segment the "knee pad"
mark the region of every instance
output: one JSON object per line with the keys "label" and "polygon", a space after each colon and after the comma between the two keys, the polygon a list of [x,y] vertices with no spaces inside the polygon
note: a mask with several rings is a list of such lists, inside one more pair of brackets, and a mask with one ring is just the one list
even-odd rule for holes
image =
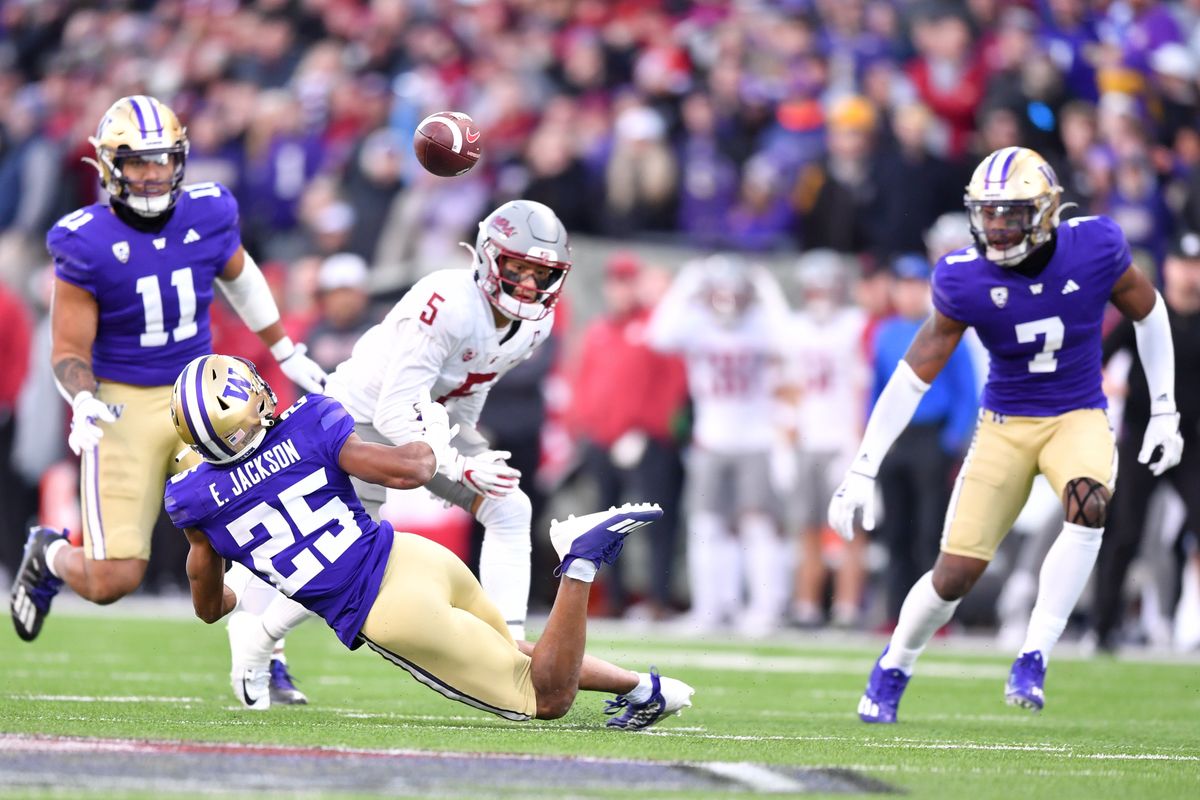
{"label": "knee pad", "polygon": [[1088,478],[1078,478],[1067,481],[1063,497],[1066,522],[1090,528],[1103,528],[1106,523],[1110,493],[1107,487],[1095,480]]}
{"label": "knee pad", "polygon": [[530,499],[524,492],[518,490],[501,498],[485,498],[475,514],[476,518],[485,528],[488,536],[495,534],[502,536],[520,536],[529,541],[531,535],[532,507]]}

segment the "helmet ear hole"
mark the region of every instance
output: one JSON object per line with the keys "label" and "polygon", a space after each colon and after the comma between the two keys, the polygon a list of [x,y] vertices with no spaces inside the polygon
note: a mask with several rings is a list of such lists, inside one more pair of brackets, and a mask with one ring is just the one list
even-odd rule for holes
{"label": "helmet ear hole", "polygon": [[218,404],[223,411],[228,411],[230,407],[229,405],[222,397],[218,396],[216,399]]}

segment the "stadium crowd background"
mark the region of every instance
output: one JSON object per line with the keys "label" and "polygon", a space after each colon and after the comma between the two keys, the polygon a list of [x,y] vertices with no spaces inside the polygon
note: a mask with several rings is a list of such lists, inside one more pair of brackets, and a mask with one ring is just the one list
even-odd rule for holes
{"label": "stadium crowd background", "polygon": [[[1033,146],[1051,162],[1080,214],[1108,214],[1124,228],[1139,265],[1158,277],[1172,242],[1200,227],[1200,0],[968,0],[964,3],[893,0],[783,0],[754,2],[549,0],[134,0],[118,1],[9,0],[0,9],[0,571],[14,568],[27,522],[38,513],[70,522],[75,485],[65,444],[65,418],[50,381],[46,314],[50,281],[43,237],[57,217],[98,198],[87,139],[110,102],[125,94],[150,93],[172,106],[189,129],[188,182],[221,181],[239,200],[244,241],[274,283],[290,334],[330,369],[406,286],[431,270],[467,264],[457,245],[492,206],[520,196],[550,204],[574,236],[577,266],[569,281],[558,341],[496,387],[484,420],[500,447],[514,451],[538,511],[589,491],[680,504],[688,400],[679,364],[638,351],[584,362],[588,346],[620,347],[603,337],[605,321],[648,312],[680,264],[711,250],[733,251],[767,265],[799,306],[794,266],[804,253],[836,254],[842,275],[834,290],[876,323],[892,314],[893,282],[927,281],[929,259],[970,239],[960,207],[969,172],[984,154],[1009,145]],[[686,536],[663,531],[666,548],[605,592],[596,611],[667,619],[687,605],[682,552]],[[466,110],[485,132],[485,160],[467,176],[442,180],[424,173],[411,156],[411,132],[427,112]],[[848,627],[888,624],[887,573],[898,564],[896,539],[918,539],[911,520],[888,539],[850,554],[827,540],[816,550],[831,564],[857,558],[871,577],[831,618]],[[1178,579],[1186,554],[1170,536],[1161,577],[1143,581],[1158,610],[1143,610],[1141,634],[1164,643],[1176,596],[1198,591]],[[961,615],[966,622],[1003,623],[1006,577],[1020,573],[1021,555],[1002,551],[989,591]],[[164,531],[156,540],[150,588],[171,589],[182,580],[182,538]],[[271,364],[254,339],[217,310],[217,349]],[[950,431],[932,483],[942,492],[967,441]],[[653,403],[610,389],[640,379]],[[870,373],[874,326],[867,324],[861,368]],[[286,402],[295,389],[268,367],[268,378]],[[630,430],[643,432],[642,448],[618,453]],[[819,625],[825,608],[798,620]]]}

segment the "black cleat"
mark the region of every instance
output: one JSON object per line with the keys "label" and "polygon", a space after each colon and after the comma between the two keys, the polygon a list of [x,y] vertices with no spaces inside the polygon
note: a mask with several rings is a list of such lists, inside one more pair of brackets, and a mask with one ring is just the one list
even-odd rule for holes
{"label": "black cleat", "polygon": [[24,554],[13,584],[10,608],[13,621],[18,636],[25,641],[32,641],[38,636],[45,618],[49,612],[51,601],[63,585],[63,581],[50,572],[46,559],[46,552],[49,545],[58,540],[67,541],[67,536],[62,532],[39,526],[31,529],[24,548]]}

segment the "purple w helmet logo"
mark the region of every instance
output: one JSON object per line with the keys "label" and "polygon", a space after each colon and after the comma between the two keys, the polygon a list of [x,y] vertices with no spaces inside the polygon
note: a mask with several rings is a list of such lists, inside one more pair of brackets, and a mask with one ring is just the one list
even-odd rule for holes
{"label": "purple w helmet logo", "polygon": [[252,389],[251,383],[241,376],[231,367],[228,370],[228,375],[225,387],[222,393],[222,397],[228,397],[243,400],[248,400]]}

